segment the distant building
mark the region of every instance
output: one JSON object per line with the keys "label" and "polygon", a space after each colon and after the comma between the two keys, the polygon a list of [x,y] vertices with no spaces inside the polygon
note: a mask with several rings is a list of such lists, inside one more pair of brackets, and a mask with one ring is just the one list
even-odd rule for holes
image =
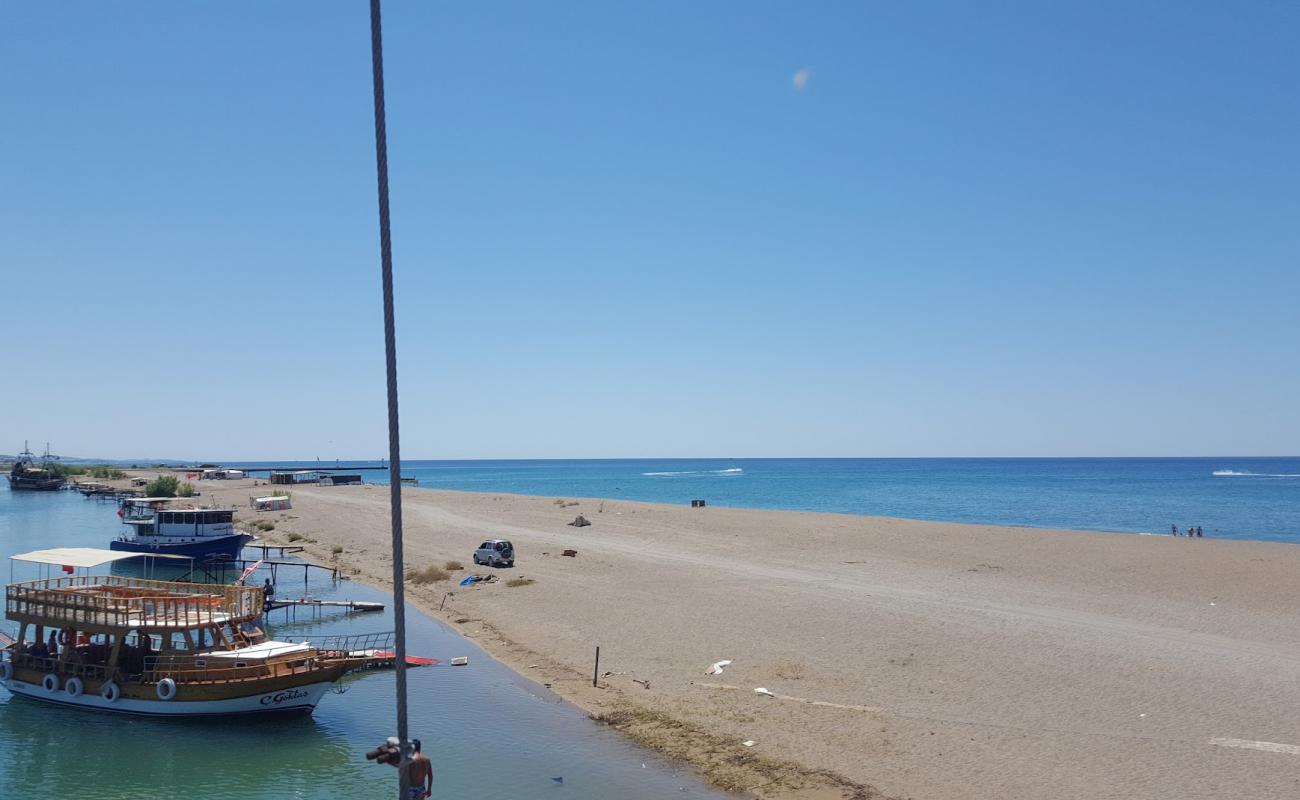
{"label": "distant building", "polygon": [[319,481],[320,486],[334,486],[338,485],[363,484],[362,477],[358,474],[321,474]]}

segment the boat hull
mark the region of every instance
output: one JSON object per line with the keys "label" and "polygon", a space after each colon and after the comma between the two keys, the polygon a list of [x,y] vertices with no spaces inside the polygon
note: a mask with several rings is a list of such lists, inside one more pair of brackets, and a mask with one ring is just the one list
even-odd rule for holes
{"label": "boat hull", "polygon": [[111,702],[96,693],[86,692],[74,697],[62,689],[50,692],[41,685],[10,679],[1,683],[15,695],[46,703],[128,715],[166,717],[204,717],[267,714],[283,715],[310,714],[332,684],[329,680],[238,697],[204,700],[171,700],[143,699],[123,696]]}
{"label": "boat hull", "polygon": [[174,543],[158,543],[119,539],[110,543],[110,550],[140,553],[146,555],[176,555],[199,559],[237,559],[246,543],[253,541],[253,536],[241,533],[227,536],[204,538]]}
{"label": "boat hull", "polygon": [[51,478],[33,478],[11,475],[8,478],[11,489],[25,491],[53,491],[61,489],[67,480],[61,477]]}

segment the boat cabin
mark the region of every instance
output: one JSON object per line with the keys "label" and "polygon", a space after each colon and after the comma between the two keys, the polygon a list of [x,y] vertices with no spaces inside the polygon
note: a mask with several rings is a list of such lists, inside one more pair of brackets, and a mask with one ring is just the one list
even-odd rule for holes
{"label": "boat cabin", "polygon": [[170,509],[162,507],[159,501],[167,498],[143,498],[123,503],[121,516],[124,524],[131,526],[135,537],[155,536],[160,537],[177,537],[192,539],[234,535],[234,509]]}

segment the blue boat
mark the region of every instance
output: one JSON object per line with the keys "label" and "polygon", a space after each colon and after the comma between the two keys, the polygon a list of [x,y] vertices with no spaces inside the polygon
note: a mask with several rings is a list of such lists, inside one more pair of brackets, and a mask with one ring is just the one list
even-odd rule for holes
{"label": "blue boat", "polygon": [[152,554],[179,555],[202,561],[237,559],[244,546],[256,537],[236,530],[233,524],[234,509],[168,509],[161,506],[170,498],[138,498],[124,502],[118,512],[129,532],[110,543],[110,550]]}

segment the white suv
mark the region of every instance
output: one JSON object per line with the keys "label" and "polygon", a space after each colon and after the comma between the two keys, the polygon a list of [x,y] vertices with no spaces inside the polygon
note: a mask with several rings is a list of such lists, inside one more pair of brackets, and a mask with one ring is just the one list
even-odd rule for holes
{"label": "white suv", "polygon": [[483,542],[474,553],[473,558],[474,563],[483,565],[513,567],[515,557],[512,542],[497,539]]}

